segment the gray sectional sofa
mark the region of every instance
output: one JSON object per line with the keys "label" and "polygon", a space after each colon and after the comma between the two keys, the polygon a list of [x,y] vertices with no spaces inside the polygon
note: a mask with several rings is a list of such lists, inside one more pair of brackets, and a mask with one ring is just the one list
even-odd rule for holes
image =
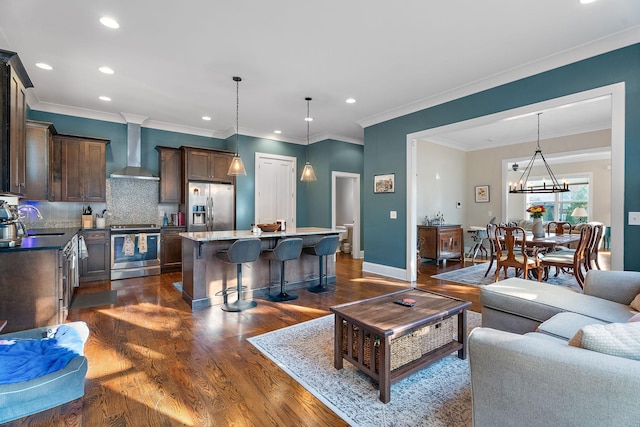
{"label": "gray sectional sofa", "polygon": [[509,279],[484,287],[481,292],[483,327],[474,329],[469,338],[469,351],[473,404],[473,421],[475,427],[494,426],[638,426],[640,422],[640,406],[636,400],[640,389],[640,361],[568,345],[568,341],[582,328],[588,325],[626,324],[635,313],[628,304],[640,293],[640,273],[590,270],[587,275],[583,294],[562,287],[518,279]]}

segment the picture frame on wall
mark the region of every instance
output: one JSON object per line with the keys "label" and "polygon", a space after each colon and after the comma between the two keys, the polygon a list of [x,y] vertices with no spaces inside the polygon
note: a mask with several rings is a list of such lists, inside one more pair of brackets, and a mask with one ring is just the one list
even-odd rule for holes
{"label": "picture frame on wall", "polygon": [[380,175],[374,175],[374,193],[395,193],[395,174],[382,174]]}
{"label": "picture frame on wall", "polygon": [[490,201],[489,185],[481,185],[479,186],[475,186],[475,202],[478,203],[486,203]]}

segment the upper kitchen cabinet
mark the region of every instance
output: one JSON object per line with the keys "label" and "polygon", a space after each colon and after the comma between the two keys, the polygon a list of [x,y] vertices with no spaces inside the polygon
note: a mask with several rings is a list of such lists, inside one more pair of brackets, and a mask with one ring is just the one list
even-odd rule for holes
{"label": "upper kitchen cabinet", "polygon": [[233,153],[221,151],[202,149],[190,147],[182,147],[184,154],[185,172],[186,180],[214,182],[233,183],[233,177],[227,174],[231,161],[233,157]]}
{"label": "upper kitchen cabinet", "polygon": [[26,116],[26,89],[33,86],[18,56],[15,52],[0,50],[0,167],[0,192],[5,191],[24,194],[26,186],[26,151],[25,144],[26,130],[25,126]]}
{"label": "upper kitchen cabinet", "polygon": [[61,188],[61,201],[78,202],[105,202],[106,198],[106,146],[111,141],[102,139],[64,135],[56,135],[54,139],[54,144],[60,147],[53,152],[59,155],[59,159],[54,159],[54,166],[58,162],[60,166]]}
{"label": "upper kitchen cabinet", "polygon": [[156,149],[159,153],[159,168],[160,182],[159,203],[182,203],[182,151],[176,148],[156,146]]}
{"label": "upper kitchen cabinet", "polygon": [[[53,155],[54,145],[53,138],[56,133],[55,128],[52,123],[34,121],[28,120],[26,123],[26,139],[25,143],[26,153],[26,185],[25,190],[26,198],[30,200],[54,200],[58,191],[57,197],[59,198],[59,188],[55,189],[49,184],[56,179],[54,175],[55,171],[50,165],[53,159]],[[56,182],[60,182],[59,175]]]}

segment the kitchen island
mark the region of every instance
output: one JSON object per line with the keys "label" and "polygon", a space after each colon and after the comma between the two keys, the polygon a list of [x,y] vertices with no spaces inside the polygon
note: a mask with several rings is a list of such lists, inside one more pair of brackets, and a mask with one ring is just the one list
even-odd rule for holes
{"label": "kitchen island", "polygon": [[[236,289],[236,265],[222,263],[216,256],[217,252],[228,248],[231,244],[240,239],[260,238],[262,250],[274,248],[280,238],[302,237],[304,246],[312,246],[326,235],[337,235],[345,230],[312,227],[298,228],[289,227],[286,231],[263,232],[259,235],[247,230],[192,232],[179,233],[183,239],[182,252],[182,295],[184,300],[195,310],[226,302],[225,290]],[[243,264],[242,281],[245,290],[242,298],[249,299],[262,297],[274,292],[279,292],[280,282],[280,272],[279,263],[272,264],[261,256],[256,262]],[[318,284],[318,257],[302,253],[299,259],[286,262],[286,271],[287,291]],[[327,267],[328,283],[335,283],[335,260],[328,256]],[[230,294],[230,301],[235,301],[236,295]]]}

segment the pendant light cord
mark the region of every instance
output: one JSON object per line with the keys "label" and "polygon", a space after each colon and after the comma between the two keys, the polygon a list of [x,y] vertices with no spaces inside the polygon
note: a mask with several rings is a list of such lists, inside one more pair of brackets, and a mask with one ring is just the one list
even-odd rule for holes
{"label": "pendant light cord", "polygon": [[306,99],[307,103],[307,120],[306,118],[307,126],[307,139],[306,158],[306,162],[310,161],[309,160],[309,152],[310,126],[310,102],[311,98],[307,97]]}
{"label": "pendant light cord", "polygon": [[236,90],[236,156],[238,156],[239,150],[239,84],[240,78],[238,77],[239,78],[235,78],[237,87]]}

